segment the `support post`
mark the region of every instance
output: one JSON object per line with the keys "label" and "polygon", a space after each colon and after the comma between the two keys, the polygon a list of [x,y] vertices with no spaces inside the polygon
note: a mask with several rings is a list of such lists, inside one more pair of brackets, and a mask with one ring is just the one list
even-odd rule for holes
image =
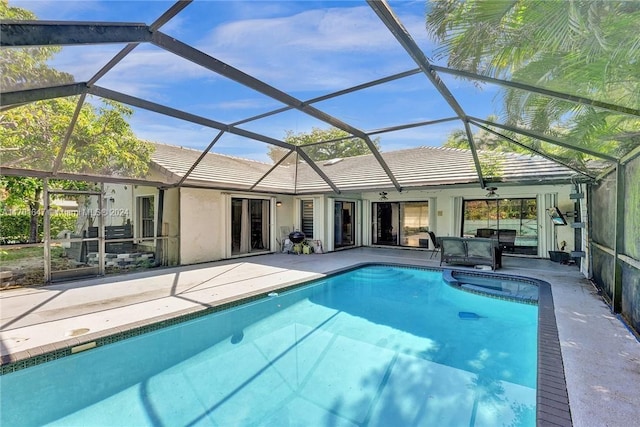
{"label": "support post", "polygon": [[51,283],[51,255],[50,246],[51,242],[50,235],[50,198],[48,184],[48,178],[43,178],[43,201],[44,205],[43,226],[43,235],[44,245],[43,250],[44,272],[44,280],[46,284]]}
{"label": "support post", "polygon": [[98,253],[99,275],[104,276],[105,274],[105,256],[106,248],[105,239],[104,214],[103,216],[104,208],[104,183],[100,183],[100,193],[98,196]]}
{"label": "support post", "polygon": [[624,211],[625,207],[624,188],[624,165],[619,162],[616,165],[616,198],[615,221],[614,263],[613,278],[612,304],[611,309],[613,313],[620,313],[622,309],[622,266],[619,257],[619,253],[624,247]]}

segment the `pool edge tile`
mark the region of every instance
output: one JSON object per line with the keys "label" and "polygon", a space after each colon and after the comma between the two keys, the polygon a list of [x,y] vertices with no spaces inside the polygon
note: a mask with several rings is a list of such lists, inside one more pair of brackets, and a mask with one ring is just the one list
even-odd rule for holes
{"label": "pool edge tile", "polygon": [[559,339],[555,310],[551,285],[547,282],[537,280],[539,284],[538,319],[538,351],[537,388],[537,411],[536,422],[538,426],[551,425],[572,426],[572,420],[568,396],[562,351]]}

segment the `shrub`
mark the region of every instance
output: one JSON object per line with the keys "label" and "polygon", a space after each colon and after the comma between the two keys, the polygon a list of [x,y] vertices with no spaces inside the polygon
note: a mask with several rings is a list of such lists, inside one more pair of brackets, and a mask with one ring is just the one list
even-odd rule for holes
{"label": "shrub", "polygon": [[[0,216],[0,244],[20,244],[29,242],[30,218],[29,214],[4,214]],[[52,237],[56,237],[62,230],[74,230],[76,225],[77,216],[61,214],[54,214],[50,216],[51,221],[50,232]],[[43,215],[38,215],[38,240],[40,243],[43,239]]]}

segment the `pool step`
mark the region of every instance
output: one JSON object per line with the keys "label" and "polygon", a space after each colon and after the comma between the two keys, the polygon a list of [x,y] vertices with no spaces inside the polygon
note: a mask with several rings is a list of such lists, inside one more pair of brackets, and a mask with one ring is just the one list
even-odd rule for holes
{"label": "pool step", "polygon": [[359,271],[354,274],[354,277],[358,279],[369,280],[408,280],[414,276],[406,272],[393,269],[389,268],[390,269],[380,269]]}

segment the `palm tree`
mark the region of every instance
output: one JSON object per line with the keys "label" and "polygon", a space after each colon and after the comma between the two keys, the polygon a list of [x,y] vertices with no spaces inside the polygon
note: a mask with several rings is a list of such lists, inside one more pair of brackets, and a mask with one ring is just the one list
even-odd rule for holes
{"label": "palm tree", "polygon": [[[435,56],[447,59],[449,67],[499,79],[509,80],[637,110],[640,105],[640,26],[640,2],[604,0],[573,1],[557,0],[542,1],[522,0],[450,0],[431,3],[426,26],[430,35],[441,44]],[[509,88],[504,91],[504,121],[509,125],[523,127],[566,140],[598,152],[622,156],[640,144],[640,120],[637,116],[541,95],[520,89]],[[589,156],[538,141],[535,148],[584,166]]]}

